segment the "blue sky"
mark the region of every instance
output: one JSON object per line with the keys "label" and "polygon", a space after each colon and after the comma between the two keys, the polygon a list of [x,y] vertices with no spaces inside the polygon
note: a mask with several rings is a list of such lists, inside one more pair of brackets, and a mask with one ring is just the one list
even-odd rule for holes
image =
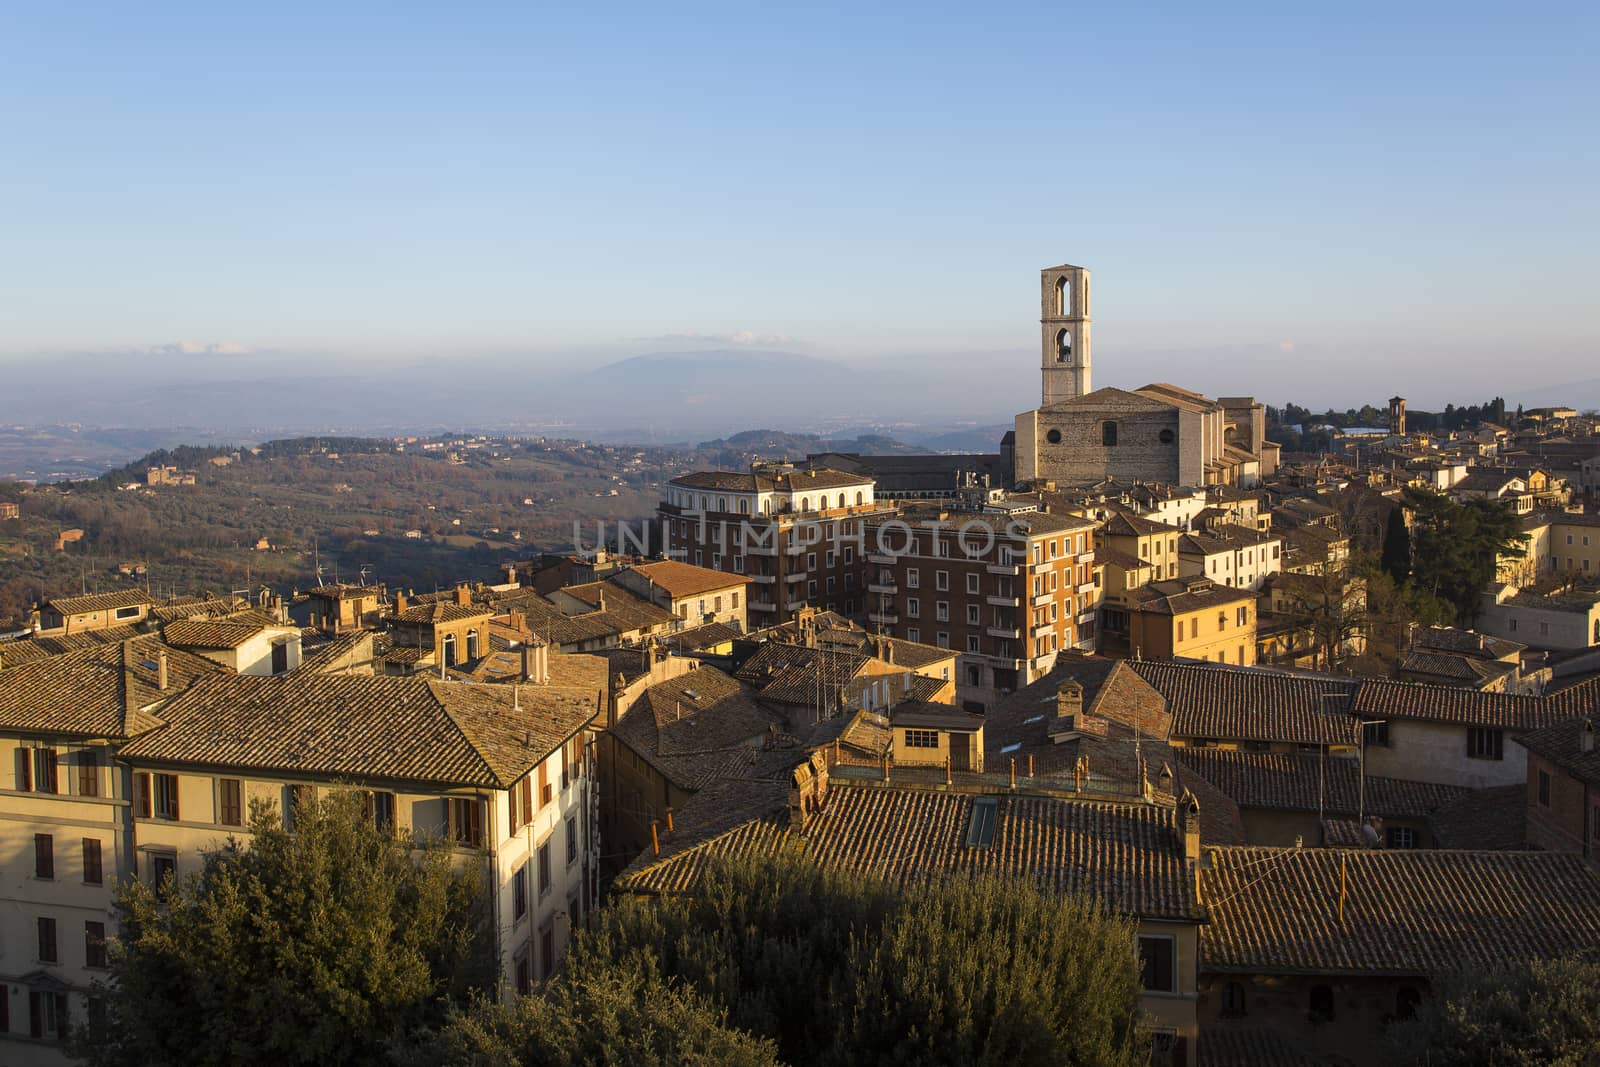
{"label": "blue sky", "polygon": [[1540,386],[1596,376],[1597,97],[1595,5],[1173,5],[630,5],[178,4],[11,4],[0,9],[0,350],[11,357],[108,350],[221,359],[240,349],[311,353],[330,361],[521,352],[533,364],[745,343],[855,362],[915,356],[945,370],[1013,358],[1031,382],[1039,267],[1070,260],[1094,270],[1097,385],[1159,376],[1211,392],[1356,401],[1400,388],[1426,400],[1475,399],[1511,371]]}

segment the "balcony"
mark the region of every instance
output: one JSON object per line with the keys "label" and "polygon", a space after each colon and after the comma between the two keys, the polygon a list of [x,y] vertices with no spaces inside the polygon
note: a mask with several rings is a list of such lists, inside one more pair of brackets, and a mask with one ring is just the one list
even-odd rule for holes
{"label": "balcony", "polygon": [[870,563],[878,565],[892,565],[895,561],[895,557],[890,555],[875,553],[868,553],[865,558]]}
{"label": "balcony", "polygon": [[989,636],[1004,639],[1020,639],[1021,633],[1020,629],[992,626],[988,626],[985,631]]}
{"label": "balcony", "polygon": [[787,574],[784,579],[786,584],[796,584],[806,581],[808,577],[808,572],[804,571],[800,571]]}
{"label": "balcony", "polygon": [[806,599],[802,597],[798,597],[785,602],[785,608],[789,611],[798,611],[806,607],[807,603]]}
{"label": "balcony", "polygon": [[992,595],[985,598],[989,605],[1000,607],[1021,607],[1021,599],[1016,596],[1008,596]]}
{"label": "balcony", "polygon": [[870,622],[886,625],[893,625],[899,623],[899,616],[897,611],[891,610],[884,612],[869,612],[868,618]]}
{"label": "balcony", "polygon": [[1076,586],[1076,592],[1080,594],[1085,594],[1095,590],[1099,587],[1092,581]]}
{"label": "balcony", "polygon": [[1091,623],[1095,620],[1096,613],[1093,609],[1079,614],[1076,618],[1080,626]]}
{"label": "balcony", "polygon": [[774,612],[778,609],[776,603],[770,601],[750,600],[747,605],[749,610],[759,612]]}
{"label": "balcony", "polygon": [[990,574],[1002,576],[1016,576],[1020,571],[1019,565],[1015,564],[987,564],[986,571]]}
{"label": "balcony", "polygon": [[778,554],[776,552],[775,537],[758,542],[753,539],[747,541],[743,547],[744,553],[755,556],[774,557]]}
{"label": "balcony", "polygon": [[1035,607],[1046,606],[1054,601],[1056,594],[1048,591],[1036,595],[1031,598],[1030,604]]}
{"label": "balcony", "polygon": [[753,583],[760,585],[770,585],[776,583],[776,576],[769,574],[752,574],[748,576]]}
{"label": "balcony", "polygon": [[867,586],[867,591],[872,594],[889,595],[894,595],[898,593],[899,589],[898,584],[893,581],[888,582],[869,582]]}

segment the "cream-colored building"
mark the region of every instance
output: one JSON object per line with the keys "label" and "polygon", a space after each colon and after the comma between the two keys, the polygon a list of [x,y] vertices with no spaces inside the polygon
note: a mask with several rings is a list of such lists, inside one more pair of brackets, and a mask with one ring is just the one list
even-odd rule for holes
{"label": "cream-colored building", "polygon": [[743,632],[747,627],[747,587],[754,581],[750,577],[673,560],[664,560],[640,564],[622,570],[611,579],[614,583],[672,612],[688,627],[709,623],[725,623]]}
{"label": "cream-colored building", "polygon": [[262,676],[286,673],[299,668],[302,654],[302,634],[300,628],[290,625],[269,625],[239,620],[182,619],[167,624],[162,631],[166,643],[212,660],[236,673]]}
{"label": "cream-colored building", "polygon": [[590,728],[603,706],[604,661],[557,656],[541,669],[544,681],[513,687],[410,678],[304,675],[264,678],[229,676],[201,681],[163,709],[162,723],[122,747],[121,758],[132,776],[132,843],[127,874],[154,880],[198,870],[204,856],[248,823],[252,804],[271,804],[290,822],[301,799],[351,787],[366,793],[372,819],[397,830],[444,840],[455,848],[461,864],[480,864],[490,892],[502,990],[527,991],[547,977],[594,902],[598,831]]}
{"label": "cream-colored building", "polygon": [[58,655],[0,670],[0,848],[7,859],[0,869],[0,979],[6,1007],[0,1032],[0,1064],[66,1064],[60,1045],[72,1020],[82,1021],[91,982],[106,978],[105,937],[113,933],[112,896],[117,880],[131,872],[135,838],[130,813],[131,777],[115,758],[121,743],[157,724],[156,714],[196,679],[224,674],[224,667],[202,657],[166,647],[156,635],[145,636]]}
{"label": "cream-colored building", "polygon": [[37,636],[58,636],[135,625],[144,621],[149,616],[154,600],[142,590],[131,589],[114,592],[55,598],[40,605],[35,632]]}

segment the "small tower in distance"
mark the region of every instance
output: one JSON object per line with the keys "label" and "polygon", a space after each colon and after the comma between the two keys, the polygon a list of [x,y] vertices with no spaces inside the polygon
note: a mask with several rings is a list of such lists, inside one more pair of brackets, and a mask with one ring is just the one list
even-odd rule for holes
{"label": "small tower in distance", "polygon": [[1077,398],[1091,392],[1091,359],[1089,271],[1075,265],[1063,264],[1041,270],[1041,338],[1042,404],[1047,405]]}
{"label": "small tower in distance", "polygon": [[1406,436],[1406,399],[1402,397],[1393,397],[1389,401],[1390,432],[1392,436]]}

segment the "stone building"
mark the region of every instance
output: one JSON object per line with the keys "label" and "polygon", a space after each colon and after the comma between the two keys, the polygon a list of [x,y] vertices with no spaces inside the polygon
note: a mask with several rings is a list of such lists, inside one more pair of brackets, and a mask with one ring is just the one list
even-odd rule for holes
{"label": "stone building", "polygon": [[1194,486],[1223,484],[1249,486],[1276,471],[1277,447],[1264,439],[1265,408],[1248,397],[1214,400],[1170,384],[1153,384],[1134,391],[1112,388],[1093,390],[1089,271],[1064,263],[1041,271],[1041,407],[1016,416],[1014,434],[1014,469],[1018,484],[1049,480],[1063,485],[1092,483],[1108,477]]}

